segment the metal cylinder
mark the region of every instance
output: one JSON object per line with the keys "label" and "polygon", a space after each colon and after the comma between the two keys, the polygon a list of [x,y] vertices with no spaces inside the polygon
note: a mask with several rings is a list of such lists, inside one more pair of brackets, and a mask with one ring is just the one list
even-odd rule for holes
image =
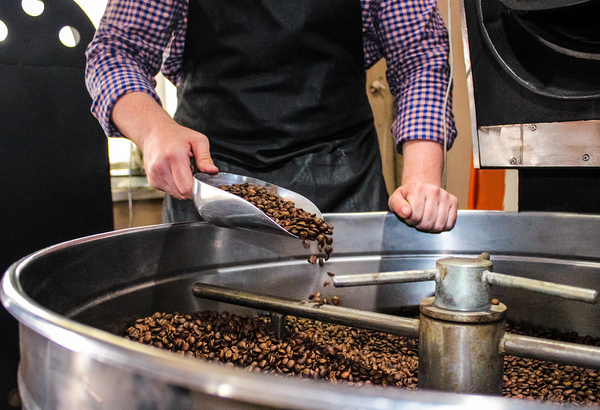
{"label": "metal cylinder", "polygon": [[504,334],[505,324],[506,306],[499,304],[484,312],[456,312],[434,306],[434,298],[426,298],[421,304],[419,343],[419,388],[460,393],[491,395],[502,395],[503,359],[499,351],[499,344]]}
{"label": "metal cylinder", "polygon": [[492,270],[492,262],[486,259],[482,258],[475,259],[471,258],[451,258],[438,259],[436,264],[439,275],[436,279],[435,303],[437,307],[459,311],[485,311],[490,309],[491,292],[490,285],[481,279],[483,272]]}

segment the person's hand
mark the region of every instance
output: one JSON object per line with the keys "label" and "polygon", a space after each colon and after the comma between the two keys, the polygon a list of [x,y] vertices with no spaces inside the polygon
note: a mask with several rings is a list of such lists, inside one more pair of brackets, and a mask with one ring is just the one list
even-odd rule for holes
{"label": "person's hand", "polygon": [[453,195],[441,188],[441,177],[443,166],[443,146],[437,142],[425,140],[414,140],[403,143],[403,153],[404,161],[402,179],[402,184],[391,196],[388,203],[391,211],[395,213],[404,220],[406,224],[419,230],[436,233],[450,230],[454,227],[457,217],[458,199]]}
{"label": "person's hand", "polygon": [[194,183],[191,167],[191,158],[195,159],[196,168],[201,172],[213,174],[219,172],[211,159],[208,138],[203,134],[177,124],[150,95],[142,92],[132,92],[121,97],[114,106],[111,117],[112,121],[122,134],[129,138],[139,147],[143,154],[144,166],[150,186],[161,190],[178,199],[192,199]]}
{"label": "person's hand", "polygon": [[165,191],[177,199],[192,199],[194,182],[190,164],[193,157],[198,171],[213,174],[219,172],[210,156],[208,137],[202,134],[174,123],[166,127],[160,127],[144,138],[140,148],[143,152],[144,166],[150,186]]}
{"label": "person's hand", "polygon": [[436,233],[451,230],[456,223],[458,202],[457,198],[438,186],[426,183],[415,182],[399,187],[391,196],[389,200],[389,206],[391,210],[404,220],[407,225],[414,227],[419,230]]}

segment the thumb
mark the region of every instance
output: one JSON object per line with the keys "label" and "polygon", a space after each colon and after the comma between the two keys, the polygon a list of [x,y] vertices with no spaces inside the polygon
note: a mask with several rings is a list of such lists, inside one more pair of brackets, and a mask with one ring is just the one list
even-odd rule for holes
{"label": "thumb", "polygon": [[218,168],[214,164],[212,159],[208,153],[202,153],[194,156],[195,160],[195,164],[198,171],[210,174],[214,174],[218,173]]}
{"label": "thumb", "polygon": [[194,138],[190,140],[192,159],[194,163],[195,161],[195,166],[198,171],[210,174],[214,174],[218,173],[218,169],[215,165],[210,155],[209,143],[208,139],[205,135],[198,133],[194,133]]}
{"label": "thumb", "polygon": [[389,204],[390,210],[395,213],[400,217],[404,219],[408,219],[412,214],[412,208],[410,204],[398,190],[390,197]]}

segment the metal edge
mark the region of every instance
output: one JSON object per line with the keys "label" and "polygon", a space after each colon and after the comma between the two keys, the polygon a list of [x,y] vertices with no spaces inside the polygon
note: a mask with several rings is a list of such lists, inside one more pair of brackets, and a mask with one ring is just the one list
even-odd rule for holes
{"label": "metal edge", "polygon": [[469,0],[459,0],[459,5],[461,20],[461,29],[463,44],[463,53],[467,79],[466,79],[470,112],[471,127],[471,131],[473,147],[473,162],[475,168],[480,168],[479,147],[478,129],[477,124],[474,88],[470,52],[465,7],[464,2]]}

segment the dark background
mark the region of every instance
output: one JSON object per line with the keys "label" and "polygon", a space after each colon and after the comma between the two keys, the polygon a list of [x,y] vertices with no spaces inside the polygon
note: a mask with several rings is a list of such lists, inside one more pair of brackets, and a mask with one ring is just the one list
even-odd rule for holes
{"label": "dark background", "polygon": [[[565,56],[544,46],[522,27],[500,0],[464,0],[466,15],[476,111],[477,127],[499,125],[594,120],[600,119],[600,98],[572,98],[600,89],[600,61],[588,61]],[[600,213],[600,168],[594,167],[564,168],[558,167],[519,168],[519,211],[552,211],[559,212]],[[589,15],[597,16],[600,4],[596,1],[554,11],[558,17],[558,22],[569,28],[589,20]],[[499,54],[494,53],[486,42],[483,24]],[[514,72],[510,72],[497,61],[500,55]],[[478,2],[482,5],[482,19],[478,14]],[[515,77],[529,84],[531,88],[524,87]],[[597,30],[596,36],[600,35],[600,25],[594,23]]]}
{"label": "dark background", "polygon": [[[8,38],[0,44],[0,155],[0,190],[2,197],[0,204],[0,274],[20,258],[45,247],[71,239],[110,230],[113,226],[107,139],[90,112],[91,101],[84,84],[85,48],[94,35],[94,26],[77,4],[70,0],[46,0],[44,12],[38,17],[28,16],[22,8],[20,0],[1,0],[0,5],[0,19],[8,26]],[[18,335],[18,323],[4,308],[0,306],[0,409],[12,410],[19,407],[9,405],[9,394],[15,394],[19,356]],[[63,26],[72,26],[80,32],[81,40],[76,47],[67,47],[60,42],[58,33]]]}

